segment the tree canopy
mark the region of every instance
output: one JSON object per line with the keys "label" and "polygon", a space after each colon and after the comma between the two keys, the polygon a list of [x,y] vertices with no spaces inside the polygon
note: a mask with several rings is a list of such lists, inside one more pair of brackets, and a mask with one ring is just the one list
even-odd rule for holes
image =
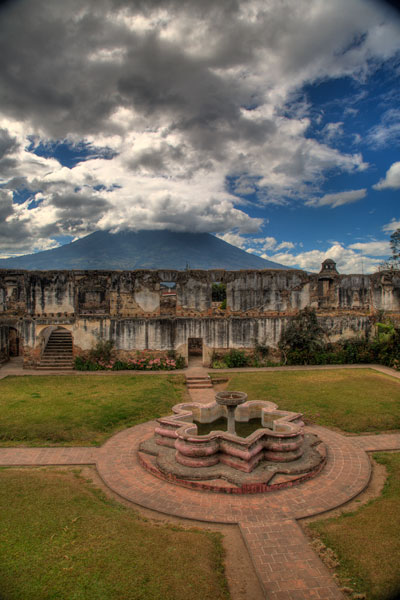
{"label": "tree canopy", "polygon": [[397,228],[392,234],[390,238],[390,246],[392,255],[390,259],[386,261],[381,265],[380,270],[385,270],[390,269],[400,270],[400,228]]}

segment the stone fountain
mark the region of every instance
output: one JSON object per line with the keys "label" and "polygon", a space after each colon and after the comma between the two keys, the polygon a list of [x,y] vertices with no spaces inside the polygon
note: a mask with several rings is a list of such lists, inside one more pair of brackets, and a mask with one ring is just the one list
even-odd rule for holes
{"label": "stone fountain", "polygon": [[[187,487],[226,493],[252,493],[269,491],[297,484],[316,475],[324,466],[326,458],[325,446],[316,435],[305,432],[301,413],[279,410],[275,403],[267,401],[248,401],[246,393],[222,391],[216,394],[215,401],[207,404],[195,403],[181,403],[173,407],[173,415],[158,419],[153,435],[140,445],[139,460],[143,466],[157,476]],[[247,427],[244,434],[238,434],[237,429]],[[199,433],[204,427],[207,432]]]}
{"label": "stone fountain", "polygon": [[231,434],[236,435],[235,426],[235,415],[236,407],[244,403],[247,399],[247,394],[240,392],[228,392],[220,392],[216,394],[216,403],[221,406],[226,406],[227,410],[227,431]]}

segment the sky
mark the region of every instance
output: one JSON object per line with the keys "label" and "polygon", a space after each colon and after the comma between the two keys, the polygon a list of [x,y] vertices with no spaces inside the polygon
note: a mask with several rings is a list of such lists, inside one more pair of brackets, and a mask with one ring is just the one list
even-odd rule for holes
{"label": "sky", "polygon": [[290,267],[319,271],[322,260],[333,258],[340,273],[373,273],[390,254],[389,237],[400,225],[400,101],[400,16],[388,3],[371,0],[51,0],[14,0],[4,3],[0,11],[0,257],[16,256],[53,248],[99,230],[163,230],[209,232],[242,249]]}

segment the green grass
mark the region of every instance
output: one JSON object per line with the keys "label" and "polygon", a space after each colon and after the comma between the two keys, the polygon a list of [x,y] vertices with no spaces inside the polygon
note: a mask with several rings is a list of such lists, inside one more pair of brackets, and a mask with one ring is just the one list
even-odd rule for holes
{"label": "green grass", "polygon": [[314,534],[318,534],[326,545],[334,551],[339,560],[338,574],[342,583],[360,593],[367,593],[368,600],[393,600],[399,597],[400,591],[400,453],[380,453],[373,456],[377,461],[386,466],[389,476],[381,496],[355,512],[336,518],[315,522],[308,525],[309,530]]}
{"label": "green grass", "polygon": [[180,375],[136,375],[78,376],[38,376],[8,377],[0,381],[0,446],[25,445],[29,446],[64,445],[81,445],[100,444],[114,432],[161,416],[169,413],[172,406],[182,401],[184,390],[184,378]]}
{"label": "green grass", "polygon": [[0,599],[5,600],[196,600],[220,600],[229,598],[223,567],[223,551],[219,534],[193,530],[186,530],[142,519],[131,510],[109,500],[74,473],[51,470],[22,470],[6,469],[0,471]]}
{"label": "green grass", "polygon": [[334,370],[235,373],[229,374],[228,389],[246,392],[249,400],[268,400],[277,403],[279,408],[303,413],[306,419],[314,423],[352,433],[386,431],[400,429],[400,381],[370,369],[339,369]]}

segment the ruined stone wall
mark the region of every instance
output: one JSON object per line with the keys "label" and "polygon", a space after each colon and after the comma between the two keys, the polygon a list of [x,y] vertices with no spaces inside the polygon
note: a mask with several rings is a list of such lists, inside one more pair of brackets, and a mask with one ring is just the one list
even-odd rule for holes
{"label": "ruined stone wall", "polygon": [[0,363],[4,360],[8,359],[9,355],[9,338],[8,327],[2,326],[0,326]]}
{"label": "ruined stone wall", "polygon": [[256,271],[240,272],[239,276],[234,276],[227,283],[227,305],[231,312],[235,313],[248,312],[248,311],[262,313],[276,312],[281,313],[293,313],[309,305],[311,301],[312,290],[315,284],[307,274],[301,271]]}
{"label": "ruined stone wall", "polygon": [[[382,311],[396,318],[400,317],[400,274],[391,271],[368,275],[310,274],[294,270],[238,271],[202,270],[182,271],[49,271],[37,272],[0,270],[0,326],[16,327],[21,338],[26,361],[35,365],[53,328],[61,325],[72,332],[75,353],[87,351],[100,339],[112,339],[121,356],[136,350],[177,351],[186,357],[189,338],[201,338],[204,350],[203,357],[209,355],[213,349],[252,348],[257,344],[277,346],[286,320],[307,306],[314,307],[321,322],[329,332],[330,341],[368,335],[372,321]],[[212,300],[212,285],[215,281],[226,284],[226,310]],[[7,348],[5,328],[0,338],[0,350]]]}

